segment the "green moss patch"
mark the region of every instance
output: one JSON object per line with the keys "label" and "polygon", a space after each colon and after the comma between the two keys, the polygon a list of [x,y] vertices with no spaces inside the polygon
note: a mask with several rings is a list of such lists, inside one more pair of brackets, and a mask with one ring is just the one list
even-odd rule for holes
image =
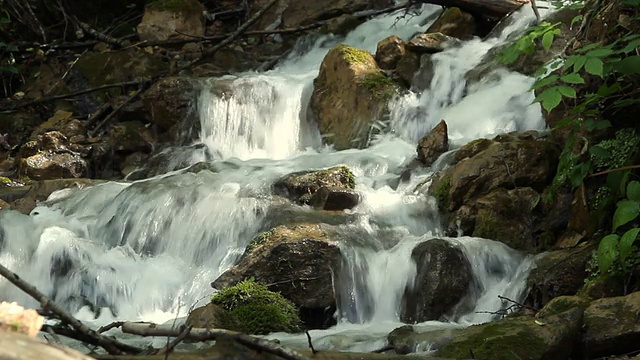
{"label": "green moss patch", "polygon": [[450,198],[449,194],[451,187],[451,177],[446,177],[435,189],[434,193],[434,197],[436,198],[439,209],[443,210],[449,208]]}
{"label": "green moss patch", "polygon": [[268,290],[266,286],[256,283],[254,279],[247,279],[234,286],[224,288],[212,297],[211,302],[231,312],[233,324],[223,324],[224,328],[239,327],[240,331],[251,334],[266,334],[274,332],[299,332],[301,323],[297,310],[294,305],[280,294]]}
{"label": "green moss patch", "polygon": [[361,82],[373,95],[375,99],[382,100],[386,100],[390,99],[393,95],[397,94],[398,86],[393,80],[383,74],[378,72],[379,73],[370,74],[365,77]]}
{"label": "green moss patch", "polygon": [[370,65],[371,64],[375,64],[375,61],[370,53],[365,50],[363,50],[353,47],[345,45],[339,45],[338,48],[341,52],[346,60],[351,64],[358,63]]}

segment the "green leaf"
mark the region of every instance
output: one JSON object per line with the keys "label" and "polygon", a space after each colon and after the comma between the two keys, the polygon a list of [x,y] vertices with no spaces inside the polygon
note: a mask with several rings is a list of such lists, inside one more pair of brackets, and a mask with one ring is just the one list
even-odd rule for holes
{"label": "green leaf", "polygon": [[636,39],[631,41],[619,52],[626,53],[628,53],[632,51],[635,51],[640,45],[640,39]]}
{"label": "green leaf", "polygon": [[576,23],[582,21],[583,17],[582,15],[578,15],[574,17],[571,22],[570,26],[572,29],[575,24]]}
{"label": "green leaf", "polygon": [[583,78],[577,73],[571,73],[566,75],[565,75],[560,78],[563,82],[571,84],[584,84],[585,82]]}
{"label": "green leaf", "polygon": [[629,200],[623,200],[618,202],[616,210],[613,217],[613,231],[615,231],[621,226],[630,222],[637,218],[640,213],[640,205],[637,201]]}
{"label": "green leaf", "polygon": [[603,61],[597,58],[588,58],[585,63],[584,65],[585,69],[588,73],[602,77],[604,77],[603,72]]}
{"label": "green leaf", "polygon": [[542,38],[542,44],[543,48],[547,51],[549,51],[553,43],[555,34],[553,32],[549,31],[544,34]]}
{"label": "green leaf", "polygon": [[577,52],[582,53],[584,53],[588,51],[596,48],[602,45],[599,43],[590,43],[577,50]]}
{"label": "green leaf", "polygon": [[575,98],[577,94],[576,95],[576,91],[572,88],[568,86],[564,85],[560,85],[562,86],[557,86],[558,91],[564,96],[567,97],[571,98]]}
{"label": "green leaf", "polygon": [[634,242],[637,238],[640,232],[640,228],[632,228],[626,232],[620,239],[619,244],[619,253],[621,261],[624,264],[628,256],[632,251]]}
{"label": "green leaf", "polygon": [[578,72],[585,66],[586,62],[589,59],[585,56],[580,56],[576,58],[574,64],[574,72]]}
{"label": "green leaf", "polygon": [[2,17],[1,19],[0,17],[0,24],[4,25],[6,24],[10,24],[11,22],[11,20],[10,19],[6,17]]}
{"label": "green leaf", "polygon": [[601,240],[599,245],[597,254],[598,266],[601,273],[602,274],[606,273],[613,264],[618,256],[618,251],[617,247],[619,238],[617,234],[611,234],[606,236]]}
{"label": "green leaf", "polygon": [[605,57],[611,55],[613,52],[614,51],[608,48],[599,48],[601,49],[596,49],[588,52],[586,55],[588,57]]}
{"label": "green leaf", "polygon": [[538,101],[542,103],[543,108],[549,112],[559,105],[562,99],[562,94],[558,91],[557,87],[553,87],[544,91],[540,94],[538,96],[534,101]]}
{"label": "green leaf", "polygon": [[602,147],[597,145],[593,146],[592,145],[589,149],[590,154],[594,155],[594,156],[602,158],[607,159],[611,157],[611,153]]}
{"label": "green leaf", "polygon": [[626,58],[620,61],[619,63],[615,64],[614,69],[619,72],[625,75],[629,75],[633,74],[640,73],[640,56],[635,55]]}
{"label": "green leaf", "polygon": [[627,186],[627,188],[626,195],[629,200],[634,200],[632,201],[640,202],[640,182],[636,181],[631,181]]}
{"label": "green leaf", "polygon": [[544,87],[556,81],[560,78],[559,77],[558,75],[551,75],[536,81],[532,87],[533,90]]}

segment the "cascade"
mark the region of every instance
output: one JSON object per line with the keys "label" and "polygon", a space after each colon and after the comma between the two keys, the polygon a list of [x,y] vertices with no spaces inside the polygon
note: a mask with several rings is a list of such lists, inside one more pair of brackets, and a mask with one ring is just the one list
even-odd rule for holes
{"label": "cascade", "polygon": [[[185,314],[191,306],[211,294],[210,282],[236,262],[251,238],[259,232],[270,208],[270,185],[281,176],[297,171],[345,164],[354,172],[363,201],[353,212],[356,222],[342,226],[344,231],[356,230],[367,235],[358,243],[341,243],[344,267],[336,277],[339,325],[334,329],[315,333],[319,346],[356,350],[372,349],[399,321],[399,309],[404,287],[413,283],[417,268],[410,255],[417,243],[444,236],[433,199],[412,192],[416,185],[427,178],[433,169],[425,168],[408,182],[399,181],[402,169],[415,155],[415,142],[441,119],[446,117],[453,145],[507,131],[545,128],[538,105],[532,105],[531,78],[505,71],[497,72],[491,79],[468,85],[464,74],[479,64],[484,54],[504,42],[510,34],[524,30],[533,18],[530,9],[522,9],[500,35],[481,42],[478,38],[434,56],[434,76],[426,91],[404,95],[392,104],[392,117],[367,149],[338,151],[323,146],[318,130],[304,119],[311,91],[322,57],[334,44],[341,42],[375,52],[376,43],[392,33],[406,39],[421,31],[439,7],[426,5],[420,15],[395,22],[397,14],[381,16],[362,24],[344,38],[324,36],[308,48],[295,52],[274,69],[264,73],[246,73],[205,81],[198,100],[201,125],[200,143],[207,145],[216,172],[173,172],[138,182],[108,182],[81,190],[58,192],[26,216],[10,210],[0,213],[0,262],[94,326],[118,319],[163,322]],[[497,311],[503,306],[496,296],[521,297],[532,260],[499,243],[477,238],[444,238],[459,245],[470,260],[477,285],[474,310],[459,316],[456,324],[431,323],[427,326],[455,326],[492,320],[476,311]],[[0,300],[12,300],[35,308],[37,303],[0,278]],[[342,343],[330,335],[343,331],[352,334],[353,342]],[[193,154],[194,164],[202,156]]]}

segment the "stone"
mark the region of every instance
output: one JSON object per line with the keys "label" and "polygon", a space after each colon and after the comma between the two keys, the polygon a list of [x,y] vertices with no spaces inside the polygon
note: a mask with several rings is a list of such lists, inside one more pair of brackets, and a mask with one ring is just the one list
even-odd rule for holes
{"label": "stone", "polygon": [[40,339],[30,337],[26,335],[14,332],[0,331],[0,357],[4,360],[27,360],[36,359],[59,360],[92,360],[93,358],[70,348],[59,345],[54,345]]}
{"label": "stone", "polygon": [[10,204],[9,204],[3,200],[1,198],[0,201],[0,210],[10,209]]}
{"label": "stone", "polygon": [[222,324],[228,320],[227,310],[219,306],[209,302],[207,305],[196,308],[188,314],[185,325],[194,327],[195,328],[204,328],[211,329],[222,328]]}
{"label": "stone", "polygon": [[420,139],[417,147],[418,159],[425,165],[429,166],[441,155],[449,149],[447,123],[442,119],[431,131],[431,132]]}
{"label": "stone", "polygon": [[206,9],[201,3],[196,0],[155,0],[147,5],[141,22],[137,27],[137,32],[141,41],[161,41],[171,39],[189,39],[195,36],[197,37],[204,36],[205,28],[204,17],[203,15]]}
{"label": "stone", "polygon": [[0,144],[0,150],[6,149],[8,147],[9,149],[18,147],[22,144],[27,141],[33,131],[42,121],[38,115],[27,111],[19,111],[4,114],[0,114],[0,137],[2,137],[2,144]]}
{"label": "stone", "polygon": [[530,290],[525,302],[528,305],[534,308],[541,308],[554,298],[566,295],[574,295],[581,289],[588,274],[586,270],[587,265],[592,256],[593,251],[597,248],[594,244],[589,244],[570,249],[553,251],[540,254],[535,257],[535,267],[528,276],[527,283]]}
{"label": "stone", "polygon": [[559,314],[574,308],[580,308],[584,311],[588,307],[591,301],[586,298],[578,296],[560,296],[553,299],[543,307],[540,311],[536,313],[535,317],[541,319],[551,316]]}
{"label": "stone", "polygon": [[308,203],[315,208],[330,211],[337,211],[355,208],[360,202],[361,196],[356,190],[337,187],[322,187],[314,193]]}
{"label": "stone", "polygon": [[0,190],[0,197],[11,203],[12,209],[28,215],[38,203],[46,200],[54,192],[58,190],[67,189],[78,190],[92,185],[101,183],[103,181],[88,179],[54,179],[35,182],[28,186],[13,189],[19,192],[7,199]]}
{"label": "stone", "polygon": [[420,68],[420,55],[413,52],[406,52],[399,60],[396,66],[396,73],[404,83],[407,86],[411,86],[413,83],[414,77]]}
{"label": "stone", "polygon": [[584,316],[584,352],[586,358],[598,358],[606,356],[626,354],[637,350],[640,339],[640,292],[635,292],[625,296],[606,298],[593,301],[586,310]]}
{"label": "stone", "polygon": [[195,81],[188,78],[178,77],[168,77],[160,80],[153,84],[142,96],[143,103],[152,123],[152,128],[156,133],[158,140],[162,141],[166,141],[174,143],[180,140],[186,143],[191,141],[199,131],[199,122],[194,121],[197,117],[194,99],[196,99],[198,90]]}
{"label": "stone", "polygon": [[325,26],[326,32],[336,35],[345,35],[347,34],[361,24],[364,21],[350,14],[345,14],[328,20]]}
{"label": "stone", "polygon": [[412,252],[411,256],[417,265],[417,273],[413,286],[408,286],[404,293],[401,320],[408,323],[414,323],[441,319],[452,311],[468,292],[472,279],[471,265],[462,250],[448,241],[440,239],[434,239],[419,244]]}
{"label": "stone", "polygon": [[317,224],[322,223],[330,225],[342,225],[354,222],[358,217],[354,214],[341,211],[329,211],[321,210],[306,206],[300,206],[293,204],[288,200],[278,196],[274,196],[272,201],[267,211],[264,221],[263,229],[266,230],[282,225],[288,226],[288,227],[300,224]]}
{"label": "stone", "polygon": [[85,176],[88,170],[87,163],[79,153],[71,150],[71,145],[67,138],[59,132],[55,131],[51,131],[38,136],[34,140],[30,141],[22,146],[19,153],[19,165],[18,172],[19,176],[25,176],[35,180],[40,180],[62,178],[77,178]]}
{"label": "stone", "polygon": [[316,192],[322,188],[343,189],[347,190],[355,188],[355,177],[346,166],[339,166],[322,170],[296,172],[285,176],[275,182],[272,187],[272,193],[285,197],[299,204],[307,204]]}
{"label": "stone", "polygon": [[149,129],[140,121],[119,122],[111,128],[109,136],[114,150],[122,153],[129,154],[137,152],[142,152],[149,153],[153,150],[155,141],[153,132]]}
{"label": "stone", "polygon": [[[326,313],[326,309],[335,308],[336,301],[333,289],[333,273],[339,270],[342,257],[336,240],[337,234],[333,227],[323,224],[301,225],[290,227],[280,226],[260,234],[253,239],[239,262],[212,283],[213,287],[219,289],[236,284],[244,279],[255,278],[256,282],[267,285],[269,290],[279,292],[297,306],[304,309],[302,319],[306,323],[316,322],[323,323],[331,320],[332,312]],[[312,318],[316,316],[324,317],[319,321]]]}
{"label": "stone", "polygon": [[405,42],[397,36],[393,35],[378,42],[375,55],[375,59],[379,67],[384,70],[393,70],[406,52],[405,47]]}
{"label": "stone", "polygon": [[461,42],[457,39],[440,33],[427,33],[418,35],[406,44],[407,51],[413,52],[419,54],[431,54],[440,52],[450,47],[458,45]]}
{"label": "stone", "polygon": [[427,29],[426,33],[441,33],[445,35],[460,39],[467,39],[473,36],[476,30],[476,24],[474,16],[469,13],[462,11],[456,7],[450,7],[445,10],[431,26]]}
{"label": "stone", "polygon": [[529,187],[523,187],[509,190],[502,188],[495,189],[488,194],[477,199],[476,204],[477,213],[475,217],[474,231],[471,236],[485,238],[499,241],[514,249],[530,253],[537,253],[545,244],[538,244],[537,237],[534,232],[535,216],[534,211],[540,202],[541,196],[536,191]]}
{"label": "stone", "polygon": [[330,50],[322,61],[318,77],[314,81],[314,88],[311,96],[310,107],[310,115],[316,123],[326,142],[332,145],[338,150],[353,148],[361,148],[367,146],[372,124],[388,111],[387,101],[399,92],[401,86],[381,72],[371,54],[366,51],[343,45],[337,45]]}
{"label": "stone", "polygon": [[73,118],[72,113],[64,110],[59,110],[54,113],[54,115],[45,122],[39,125],[32,134],[33,137],[52,131],[58,131],[66,137],[70,139],[75,136],[82,136],[86,134],[86,130],[84,122]]}
{"label": "stone", "polygon": [[493,359],[497,360],[518,359],[545,360],[561,360],[572,358],[572,354],[577,350],[576,344],[579,340],[584,311],[580,308],[576,307],[564,312],[538,320],[531,316],[524,315],[504,318],[500,320],[479,325],[474,325],[456,332],[449,342],[441,347],[434,355],[446,358],[465,359],[471,354],[478,359]]}

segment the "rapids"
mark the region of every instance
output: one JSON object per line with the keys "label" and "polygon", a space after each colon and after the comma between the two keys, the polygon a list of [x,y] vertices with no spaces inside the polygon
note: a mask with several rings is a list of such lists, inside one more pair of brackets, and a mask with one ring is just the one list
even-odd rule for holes
{"label": "rapids", "polygon": [[[406,40],[427,27],[440,7],[425,5],[419,15],[396,21],[397,13],[368,20],[344,38],[325,36],[299,48],[272,71],[204,80],[203,89],[197,100],[201,129],[199,143],[206,145],[206,152],[194,151],[189,162],[208,161],[218,172],[202,171],[196,174],[179,170],[138,182],[109,182],[81,190],[57,192],[27,215],[8,210],[0,213],[0,262],[95,327],[116,319],[164,322],[185,315],[194,304],[202,304],[212,292],[210,282],[235,263],[252,237],[262,230],[270,210],[269,187],[276,179],[291,172],[345,164],[356,174],[357,188],[364,196],[362,204],[350,211],[355,220],[341,227],[367,234],[357,243],[341,244],[345,267],[335,278],[338,325],[331,329],[311,331],[317,349],[371,350],[382,345],[387,333],[399,325],[399,305],[404,288],[412,283],[417,267],[409,258],[415,244],[443,234],[434,200],[412,190],[438,168],[446,165],[446,154],[433,167],[414,171],[409,181],[401,177],[405,165],[414,158],[416,141],[444,117],[454,146],[502,132],[545,128],[541,113],[529,89],[533,79],[503,70],[476,83],[467,83],[465,73],[479,64],[484,54],[524,29],[534,20],[530,8],[520,10],[500,34],[483,41],[478,38],[434,56],[435,76],[427,90],[395,100],[391,117],[380,122],[381,132],[371,139],[368,149],[337,151],[323,145],[315,125],[307,123],[305,113],[319,64],[332,45],[341,42],[374,52],[378,41],[393,33]],[[463,237],[448,239],[461,245],[470,260],[477,283],[474,311],[461,315],[452,323],[427,322],[422,328],[460,326],[492,320],[488,312],[504,308],[497,294],[520,300],[525,293],[525,278],[532,265],[530,258],[491,240]],[[0,300],[11,300],[35,308],[36,302],[0,278]],[[282,334],[273,334],[285,343],[306,345],[306,338]],[[222,83],[231,90],[225,94],[215,90]]]}

